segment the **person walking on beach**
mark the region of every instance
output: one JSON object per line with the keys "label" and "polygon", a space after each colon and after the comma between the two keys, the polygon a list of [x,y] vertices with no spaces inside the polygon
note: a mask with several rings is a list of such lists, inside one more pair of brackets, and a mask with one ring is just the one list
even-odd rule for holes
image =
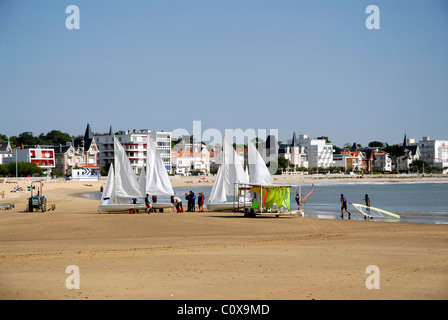
{"label": "person walking on beach", "polygon": [[198,204],[199,212],[203,212],[204,195],[204,194],[202,191],[200,194],[199,192],[198,200]]}
{"label": "person walking on beach", "polygon": [[351,215],[347,208],[347,199],[343,196],[345,195],[341,194],[340,203],[341,201],[341,217],[343,220],[343,211],[345,210],[348,214],[348,219],[352,218],[351,217]]}
{"label": "person walking on beach", "polygon": [[146,206],[145,213],[147,210],[147,213],[150,213],[151,209],[150,201],[149,198],[149,194],[146,194],[145,201]]}
{"label": "person walking on beach", "polygon": [[[370,200],[368,194],[365,194],[365,199],[364,197],[365,204],[367,208],[366,209],[367,214],[371,215],[370,214]],[[365,221],[367,217],[368,216],[364,216]],[[372,219],[372,217],[369,218]]]}

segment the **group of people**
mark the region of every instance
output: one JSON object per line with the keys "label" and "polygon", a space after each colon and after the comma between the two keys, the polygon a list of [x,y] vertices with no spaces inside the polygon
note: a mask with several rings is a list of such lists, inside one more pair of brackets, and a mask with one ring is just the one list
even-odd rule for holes
{"label": "group of people", "polygon": [[[205,200],[204,193],[200,192],[197,197],[193,191],[188,192],[190,193],[185,193],[185,199],[187,202],[187,208],[186,212],[195,212],[195,204],[197,198],[197,200],[199,212],[203,212],[203,205]],[[181,198],[180,198],[176,195],[175,195],[171,197],[171,201],[176,207],[178,213],[184,212],[184,211]]]}
{"label": "group of people", "polygon": [[[146,212],[156,212],[156,210],[155,208],[151,208],[151,203],[150,199],[149,194],[146,194],[145,199],[146,208]],[[157,203],[157,199],[158,199],[156,195],[154,195],[151,197],[152,203]]]}
{"label": "group of people", "polygon": [[[347,206],[347,200],[343,193],[342,195],[341,193],[340,203],[341,201],[341,219],[345,218],[344,217],[344,213],[343,215],[344,209],[348,214],[348,219],[352,218],[351,217],[351,213],[348,211]],[[367,212],[370,212],[370,199],[368,195],[369,194],[365,194],[365,199],[364,197],[365,204],[368,208],[367,207]],[[366,216],[364,216],[365,221],[366,220]]]}
{"label": "group of people", "polygon": [[203,212],[203,206],[205,198],[203,192],[200,192],[197,197],[193,191],[188,192],[190,193],[185,193],[185,199],[187,202],[187,211],[185,212],[195,212],[195,204],[197,198],[197,200],[199,212]]}

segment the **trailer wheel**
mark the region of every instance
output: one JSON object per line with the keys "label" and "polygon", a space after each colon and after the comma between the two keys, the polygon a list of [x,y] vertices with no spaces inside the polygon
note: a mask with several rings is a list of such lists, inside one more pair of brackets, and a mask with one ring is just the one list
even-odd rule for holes
{"label": "trailer wheel", "polygon": [[159,212],[163,213],[165,211],[163,210],[165,209],[161,208],[160,207]]}
{"label": "trailer wheel", "polygon": [[134,209],[130,209],[129,212],[130,214],[134,214],[135,212],[135,210]]}

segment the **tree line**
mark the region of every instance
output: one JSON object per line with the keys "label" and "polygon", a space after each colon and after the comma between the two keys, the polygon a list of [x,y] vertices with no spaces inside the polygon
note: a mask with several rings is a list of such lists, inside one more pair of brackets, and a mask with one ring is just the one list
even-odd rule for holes
{"label": "tree line", "polygon": [[0,165],[0,177],[15,177],[17,173],[18,178],[19,177],[36,176],[43,176],[43,169],[39,167],[35,164],[34,163],[18,162],[16,167],[16,162],[5,165]]}
{"label": "tree line", "polygon": [[[66,143],[71,141],[76,138],[83,137],[81,136],[71,136],[70,134],[57,130],[53,130],[45,134],[43,132],[38,136],[34,136],[32,132],[21,132],[18,136],[14,136],[8,137],[12,148],[16,148],[24,145],[31,145],[60,144],[65,145]],[[8,138],[5,134],[0,134],[0,142],[8,142]]]}

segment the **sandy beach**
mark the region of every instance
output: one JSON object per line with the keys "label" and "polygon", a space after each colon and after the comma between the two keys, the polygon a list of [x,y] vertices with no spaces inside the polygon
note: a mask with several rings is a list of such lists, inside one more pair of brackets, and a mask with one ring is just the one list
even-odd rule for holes
{"label": "sandy beach", "polygon": [[[0,299],[157,299],[164,300],[245,299],[448,299],[448,225],[437,225],[346,220],[329,220],[298,217],[267,217],[245,218],[233,213],[213,212],[178,213],[172,212],[144,214],[101,214],[97,212],[98,200],[79,197],[78,193],[99,191],[102,182],[49,181],[44,183],[44,193],[49,203],[56,204],[56,211],[25,213],[29,191],[10,192],[18,183],[0,183],[0,192],[5,191],[5,197],[0,199],[0,203],[15,202],[13,210],[0,210]],[[174,187],[213,185],[213,177],[180,177],[172,180]],[[71,265],[78,266],[80,274],[80,289],[66,288],[66,268]],[[337,181],[328,177],[276,176],[276,182],[285,183],[321,181]],[[378,267],[377,289],[368,289],[366,268],[373,265]],[[411,181],[429,180],[444,181],[448,180],[446,176],[407,178]],[[398,176],[377,178],[338,178],[347,181],[359,181],[354,179],[387,179],[392,182],[403,178]],[[30,183],[22,182],[20,186],[25,190]]]}

